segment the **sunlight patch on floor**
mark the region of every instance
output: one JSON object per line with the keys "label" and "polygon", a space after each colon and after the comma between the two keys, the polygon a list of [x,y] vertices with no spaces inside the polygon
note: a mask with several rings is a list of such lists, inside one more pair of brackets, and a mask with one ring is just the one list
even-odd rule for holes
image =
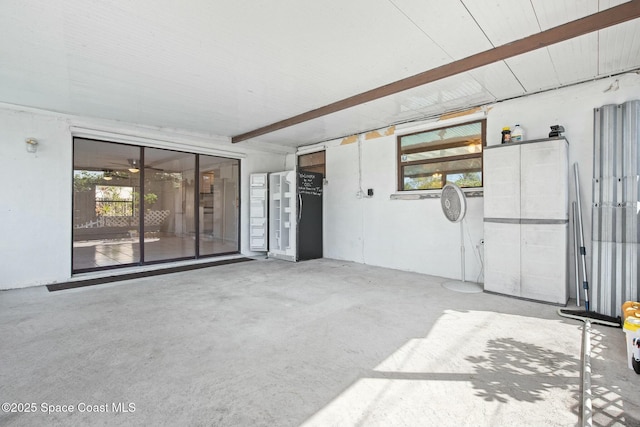
{"label": "sunlight patch on floor", "polygon": [[578,419],[580,380],[580,357],[581,335],[579,325],[568,324],[560,320],[550,320],[488,312],[446,310],[425,337],[410,340],[307,421],[306,426],[349,425],[522,425],[526,413],[526,424],[542,426],[576,425]]}

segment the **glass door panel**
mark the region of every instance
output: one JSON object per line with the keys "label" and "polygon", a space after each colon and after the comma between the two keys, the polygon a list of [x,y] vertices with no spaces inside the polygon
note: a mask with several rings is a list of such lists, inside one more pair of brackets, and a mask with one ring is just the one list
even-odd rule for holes
{"label": "glass door panel", "polygon": [[239,229],[238,225],[239,217],[239,161],[235,159],[230,159],[213,156],[200,155],[199,165],[200,169],[199,177],[200,183],[199,206],[199,227],[200,255],[210,255],[235,252],[239,251]]}
{"label": "glass door panel", "polygon": [[73,197],[73,244],[72,269],[74,273],[128,265],[143,264],[239,252],[239,160],[79,138],[74,138]]}
{"label": "glass door panel", "polygon": [[184,153],[159,149],[145,148],[144,155],[144,261],[146,262],[195,257],[196,236],[195,231],[195,154]]}
{"label": "glass door panel", "polygon": [[139,226],[136,206],[140,183],[139,173],[130,171],[132,164],[139,160],[141,151],[139,147],[74,138],[73,198],[73,232],[72,271],[91,270],[108,267],[140,263]]}

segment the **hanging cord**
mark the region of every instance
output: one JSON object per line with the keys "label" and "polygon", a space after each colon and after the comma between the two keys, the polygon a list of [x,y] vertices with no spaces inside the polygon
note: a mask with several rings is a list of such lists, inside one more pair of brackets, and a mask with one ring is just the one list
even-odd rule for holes
{"label": "hanging cord", "polygon": [[[356,195],[357,199],[362,199],[364,195],[362,188],[362,139],[363,135],[359,133],[357,142],[358,150],[358,191]],[[362,263],[365,263],[365,215],[364,206],[365,205],[361,204],[361,228],[362,232],[361,237],[361,255]]]}
{"label": "hanging cord", "polygon": [[477,278],[476,283],[479,283],[480,278],[483,274],[484,268],[484,264],[482,256],[480,252],[480,244],[476,245],[473,244],[472,237],[469,230],[468,224],[466,224],[466,218],[463,218],[462,222],[465,222],[465,226],[464,228],[466,232],[467,236],[469,242],[471,247],[475,248],[474,253],[476,259],[480,265],[480,271]]}
{"label": "hanging cord", "polygon": [[478,255],[480,259],[481,267],[480,271],[477,278],[476,283],[480,283],[480,278],[482,277],[483,279],[484,269],[484,262],[480,253],[480,248],[479,250],[480,244],[478,244],[477,247]]}
{"label": "hanging cord", "polygon": [[362,189],[362,142],[361,140],[362,136],[358,135],[357,145],[358,149],[358,188],[360,192]]}

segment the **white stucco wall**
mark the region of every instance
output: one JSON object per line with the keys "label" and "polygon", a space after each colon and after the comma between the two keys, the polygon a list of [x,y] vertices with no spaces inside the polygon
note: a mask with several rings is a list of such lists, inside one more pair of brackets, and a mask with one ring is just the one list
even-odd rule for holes
{"label": "white stucco wall", "polygon": [[[72,135],[93,137],[97,139],[222,156],[241,159],[241,253],[250,254],[247,235],[249,205],[245,202],[248,192],[248,175],[253,172],[267,172],[281,170],[285,162],[285,153],[272,153],[259,151],[245,145],[232,145],[227,138],[145,127],[129,124],[69,116],[7,105],[0,105],[0,181],[2,186],[0,207],[0,289],[17,288],[65,281],[71,279],[72,231],[71,221],[72,203]],[[24,140],[30,136],[39,140],[38,152],[33,154],[26,152]]]}
{"label": "white stucco wall", "polygon": [[[328,183],[325,187],[325,257],[341,259],[457,279],[461,279],[460,235],[461,229],[459,224],[452,224],[443,216],[439,199],[405,200],[391,200],[390,196],[396,193],[396,135],[367,140],[361,139],[362,173],[362,189],[366,192],[370,188],[374,190],[374,196],[370,198],[358,198],[359,181],[358,162],[358,143],[342,145],[327,144],[326,169]],[[482,198],[468,198],[467,214],[464,221],[465,257],[465,276],[467,280],[478,280],[481,264],[474,251],[482,236]]]}
{"label": "white stucco wall", "polygon": [[[5,289],[60,280],[70,277],[71,253],[71,189],[72,147],[68,124],[60,117],[46,115],[42,116],[18,111],[0,110],[0,142],[2,149],[0,168],[2,190],[0,200],[0,261],[0,288]],[[34,137],[40,142],[37,154],[31,154],[26,151],[24,140],[28,137]]]}
{"label": "white stucco wall", "polygon": [[[0,289],[22,287],[68,280],[71,276],[71,202],[72,134],[78,127],[101,129],[106,136],[102,139],[175,149],[231,157],[230,151],[241,154],[241,253],[249,254],[246,227],[248,219],[248,175],[253,172],[270,172],[294,168],[295,158],[281,153],[261,152],[243,145],[231,145],[226,138],[181,133],[120,123],[74,117],[0,104],[0,170],[3,186],[0,202],[0,261]],[[324,250],[326,257],[407,270],[456,279],[460,278],[460,227],[445,220],[441,212],[439,199],[413,200],[389,200],[396,191],[396,135],[361,141],[362,189],[374,188],[373,198],[358,198],[358,143],[340,145],[340,141],[325,142],[328,183],[325,187]],[[547,137],[551,124],[563,124],[570,144],[570,163],[579,162],[588,258],[590,253],[591,191],[593,136],[593,109],[608,104],[617,104],[640,97],[640,75],[630,74],[587,83],[487,106],[487,144],[499,144],[501,127],[522,123],[529,139]],[[483,236],[483,198],[469,198],[465,222],[466,280],[482,280],[479,243]],[[36,137],[40,142],[38,154],[26,153],[24,142],[26,137]],[[412,123],[411,130],[439,127],[449,122]],[[606,91],[616,79],[620,82],[618,90]],[[572,184],[569,193],[574,198]]]}
{"label": "white stucco wall", "polygon": [[[325,188],[325,256],[374,265],[413,271],[455,279],[460,279],[460,227],[443,219],[439,199],[413,200],[390,200],[390,195],[396,193],[396,135],[367,140],[362,139],[362,189],[374,188],[374,198],[357,198],[358,184],[358,143],[341,145],[339,140],[326,143],[328,184]],[[591,197],[591,182],[593,166],[593,109],[608,104],[617,104],[634,99],[640,99],[640,77],[636,72],[486,106],[488,145],[499,144],[502,126],[513,126],[519,122],[526,130],[526,139],[547,138],[551,125],[560,124],[566,128],[565,136],[570,142],[569,164],[579,163],[587,252],[590,253]],[[468,211],[465,220],[466,280],[482,280],[480,259],[482,247],[479,243],[483,236],[483,198],[468,198]],[[453,121],[432,121],[410,124],[412,131],[440,127]],[[618,79],[619,90],[606,91]],[[574,201],[573,180],[571,175],[570,196]],[[571,285],[573,297],[576,292]]]}

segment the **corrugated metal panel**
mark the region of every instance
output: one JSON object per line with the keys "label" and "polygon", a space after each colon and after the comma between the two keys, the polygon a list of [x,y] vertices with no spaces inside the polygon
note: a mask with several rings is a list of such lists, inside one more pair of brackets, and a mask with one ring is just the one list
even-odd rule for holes
{"label": "corrugated metal panel", "polygon": [[596,312],[612,316],[620,316],[622,302],[629,300],[638,300],[640,296],[638,284],[639,254],[638,215],[640,196],[638,189],[640,162],[638,145],[640,145],[640,101],[630,101],[620,105],[607,105],[595,110],[594,125],[594,158],[592,244],[592,307]]}

